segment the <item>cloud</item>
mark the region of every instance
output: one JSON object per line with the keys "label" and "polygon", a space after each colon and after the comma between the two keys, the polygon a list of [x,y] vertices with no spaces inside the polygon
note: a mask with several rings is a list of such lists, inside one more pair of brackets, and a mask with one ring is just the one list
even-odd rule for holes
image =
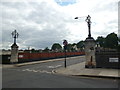
{"label": "cloud", "polygon": [[[120,39],[120,18],[118,18],[118,36]],[[120,17],[120,2],[119,0],[118,7],[118,17]]]}
{"label": "cloud", "polygon": [[[13,40],[11,36],[11,32],[16,29],[20,35],[17,41],[18,44],[21,49],[25,49],[28,47],[30,47],[38,49],[48,47],[50,48],[52,44],[57,42],[58,43],[62,44],[63,40],[67,39],[69,43],[79,42],[81,40],[85,40],[86,36],[87,38],[88,32],[87,24],[85,21],[87,15],[90,14],[92,23],[92,36],[95,38],[100,35],[104,35],[105,36],[110,33],[115,31],[116,33],[118,29],[117,22],[118,24],[117,8],[118,10],[117,4],[118,0],[106,0],[108,1],[100,0],[74,0],[74,4],[72,1],[65,4],[60,5],[58,2],[60,0],[38,0],[34,1],[30,0],[13,0],[11,1],[7,0],[3,0],[1,4],[2,11],[0,13],[0,17],[2,17],[2,22],[0,22],[2,30],[2,47],[0,47],[1,48],[10,48],[10,47],[13,42]],[[73,19],[77,16],[83,17],[78,20]]]}
{"label": "cloud", "polygon": [[69,5],[74,4],[78,1],[76,0],[55,0],[56,3],[62,6],[66,6]]}
{"label": "cloud", "polygon": [[[50,5],[46,2],[35,3],[31,2],[25,3],[27,4],[20,2],[6,2],[2,4],[3,9],[4,8],[2,12],[3,16],[2,15],[3,20],[2,25],[3,31],[2,35],[3,33],[2,39],[3,37],[3,42],[11,42],[12,44],[11,39],[13,38],[8,38],[12,36],[9,34],[13,31],[12,29],[16,28],[18,32],[20,35],[18,39],[18,44],[20,44],[20,47],[26,47],[30,46],[36,48],[41,48],[48,47],[54,43],[55,42],[62,42],[63,39],[66,38],[67,34],[69,34],[69,33],[66,28],[64,21],[64,17],[61,12],[59,12],[55,9],[50,6],[52,5]],[[23,8],[21,9],[20,7],[24,7],[24,10]],[[3,47],[4,45],[6,43],[3,43]],[[46,8],[43,8],[44,7]]]}

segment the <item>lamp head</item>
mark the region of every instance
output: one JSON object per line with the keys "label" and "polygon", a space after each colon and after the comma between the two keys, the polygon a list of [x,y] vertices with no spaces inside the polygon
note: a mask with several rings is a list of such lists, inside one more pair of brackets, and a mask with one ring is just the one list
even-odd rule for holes
{"label": "lamp head", "polygon": [[78,19],[78,17],[73,18],[76,19]]}

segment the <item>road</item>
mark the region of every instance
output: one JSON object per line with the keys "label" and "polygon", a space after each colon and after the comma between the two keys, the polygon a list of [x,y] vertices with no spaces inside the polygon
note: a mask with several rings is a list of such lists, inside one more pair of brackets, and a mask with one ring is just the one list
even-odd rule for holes
{"label": "road", "polygon": [[[20,67],[8,68],[3,68],[2,72],[3,77],[2,78],[2,87],[5,88],[118,88],[118,81],[114,79],[113,79],[91,78],[80,77],[70,76],[66,76],[53,73],[52,71],[56,69],[57,68],[64,67],[64,61],[56,61],[52,62],[49,62],[37,64],[24,66]],[[68,58],[67,61],[67,66],[70,65],[77,63],[83,62],[86,59],[82,56],[77,56],[79,57]]]}

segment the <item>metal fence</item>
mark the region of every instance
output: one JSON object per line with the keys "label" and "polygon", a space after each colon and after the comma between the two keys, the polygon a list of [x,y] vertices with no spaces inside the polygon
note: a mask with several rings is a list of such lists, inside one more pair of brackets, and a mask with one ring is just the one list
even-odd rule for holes
{"label": "metal fence", "polygon": [[95,53],[96,61],[96,67],[99,68],[115,68],[120,69],[120,52],[109,52],[111,51],[107,52],[109,51],[105,52],[106,51],[102,52],[97,52]]}

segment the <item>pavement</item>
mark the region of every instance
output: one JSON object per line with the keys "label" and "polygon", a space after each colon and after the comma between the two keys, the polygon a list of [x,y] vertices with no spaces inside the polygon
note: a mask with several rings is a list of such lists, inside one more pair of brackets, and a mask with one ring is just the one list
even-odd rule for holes
{"label": "pavement", "polygon": [[45,63],[49,62],[58,61],[64,60],[64,58],[59,58],[61,59],[56,59],[44,60],[31,62],[20,63],[16,64],[0,64],[0,68],[8,68],[19,67],[23,66],[36,64]]}
{"label": "pavement", "polygon": [[[58,68],[53,71],[54,73],[66,75],[75,76],[82,76],[93,77],[108,78],[116,78],[120,79],[120,69],[114,69],[100,68],[85,68],[85,62],[81,62],[83,63],[80,63],[68,66],[66,68],[64,67]],[[18,64],[13,64],[9,65],[11,64],[4,65],[0,64],[0,68],[10,68],[23,66],[28,65],[35,64],[44,63],[52,61],[56,61],[63,60],[65,59],[63,58],[59,59],[54,59],[42,61],[30,62]]]}
{"label": "pavement", "polygon": [[81,63],[75,64],[67,67],[65,68],[60,68],[55,70],[56,73],[61,74],[75,76],[83,76],[92,77],[107,78],[115,78],[120,79],[120,69],[113,69],[99,68],[85,68],[85,62],[83,62]]}

